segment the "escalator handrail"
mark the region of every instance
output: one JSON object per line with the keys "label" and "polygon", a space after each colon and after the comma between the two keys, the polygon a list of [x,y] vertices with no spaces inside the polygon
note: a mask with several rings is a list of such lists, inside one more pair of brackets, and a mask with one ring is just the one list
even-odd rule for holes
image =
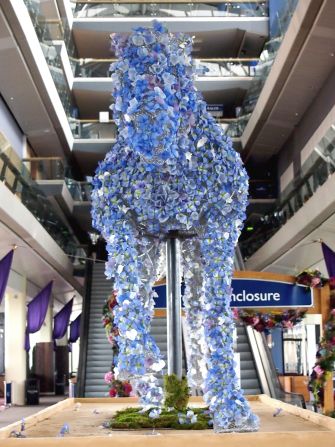
{"label": "escalator handrail", "polygon": [[88,342],[89,323],[90,309],[90,303],[92,284],[93,262],[89,260],[86,261],[85,284],[85,298],[83,301],[82,314],[80,332],[80,350],[79,354],[78,377],[77,381],[78,385],[78,397],[84,397],[85,393],[86,369],[87,358]]}

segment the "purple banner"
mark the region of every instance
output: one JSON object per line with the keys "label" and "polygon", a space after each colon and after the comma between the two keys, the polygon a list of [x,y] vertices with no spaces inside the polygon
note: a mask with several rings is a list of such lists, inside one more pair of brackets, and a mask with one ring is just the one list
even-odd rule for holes
{"label": "purple banner", "polygon": [[77,318],[73,321],[71,322],[70,327],[70,332],[69,343],[75,343],[78,339],[80,335],[80,328],[81,314],[79,314]]}
{"label": "purple banner", "polygon": [[73,302],[73,298],[55,315],[54,320],[53,336],[54,344],[56,347],[55,343],[56,339],[60,339],[63,338],[66,333],[70,318],[72,311]]}
{"label": "purple banner", "polygon": [[6,288],[12,262],[14,250],[11,250],[8,254],[3,257],[0,262],[0,304],[1,304]]}
{"label": "purple banner", "polygon": [[30,345],[29,334],[37,332],[41,327],[45,319],[50,299],[52,289],[53,281],[51,281],[44,287],[28,305],[27,318],[27,322],[25,342],[25,350],[28,351],[30,350]]}
{"label": "purple banner", "polygon": [[335,252],[329,248],[326,244],[322,243],[322,249],[324,258],[328,273],[329,277],[330,278],[335,277]]}

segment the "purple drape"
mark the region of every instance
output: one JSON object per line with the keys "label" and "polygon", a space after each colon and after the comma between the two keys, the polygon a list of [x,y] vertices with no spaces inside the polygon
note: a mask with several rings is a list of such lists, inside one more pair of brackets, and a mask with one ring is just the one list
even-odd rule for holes
{"label": "purple drape", "polygon": [[78,339],[80,335],[80,326],[81,314],[79,314],[77,318],[73,321],[71,322],[70,327],[70,332],[69,343],[75,343]]}
{"label": "purple drape", "polygon": [[322,243],[322,249],[324,258],[328,273],[329,277],[330,278],[335,277],[335,252],[329,248],[326,244]]}
{"label": "purple drape", "polygon": [[27,322],[25,342],[25,350],[28,351],[30,350],[30,345],[29,334],[37,332],[41,327],[44,321],[47,311],[50,299],[52,289],[53,281],[51,281],[44,287],[28,305],[27,318]]}
{"label": "purple drape", "polygon": [[73,302],[73,298],[55,315],[54,319],[53,338],[54,342],[54,346],[56,346],[55,344],[55,340],[58,339],[63,338],[66,333],[70,318],[72,310]]}
{"label": "purple drape", "polygon": [[13,257],[14,250],[12,250],[0,260],[0,304],[1,304],[6,288]]}

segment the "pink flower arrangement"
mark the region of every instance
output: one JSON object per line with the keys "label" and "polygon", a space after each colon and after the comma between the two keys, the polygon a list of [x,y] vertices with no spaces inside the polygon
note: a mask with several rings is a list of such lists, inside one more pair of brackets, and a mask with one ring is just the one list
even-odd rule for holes
{"label": "pink flower arrangement", "polygon": [[110,384],[111,384],[114,379],[115,378],[113,373],[110,371],[106,373],[104,377],[105,383]]}
{"label": "pink flower arrangement", "polygon": [[300,273],[296,278],[296,283],[307,287],[316,288],[321,288],[327,281],[327,279],[322,277],[321,273],[319,270],[315,269],[316,270],[305,270]]}
{"label": "pink flower arrangement", "polygon": [[115,376],[112,371],[110,371],[105,374],[104,378],[105,382],[109,385],[110,389],[109,390],[109,396],[112,397],[128,397],[131,395],[132,389],[132,385],[127,381],[121,381],[116,379]]}
{"label": "pink flower arrangement", "polygon": [[270,333],[271,329],[277,327],[285,329],[293,328],[295,324],[300,323],[306,312],[307,311],[302,311],[290,309],[281,313],[267,313],[257,312],[249,310],[239,310],[233,314],[247,325],[252,326],[256,331],[261,332]]}

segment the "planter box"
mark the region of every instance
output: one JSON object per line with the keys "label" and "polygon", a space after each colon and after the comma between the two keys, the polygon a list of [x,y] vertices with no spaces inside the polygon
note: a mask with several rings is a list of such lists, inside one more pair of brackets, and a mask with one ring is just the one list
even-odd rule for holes
{"label": "planter box", "polygon": [[[102,399],[78,399],[70,398],[31,416],[26,418],[26,440],[9,438],[11,430],[19,430],[20,422],[13,424],[0,430],[0,443],[1,447],[20,445],[26,447],[57,447],[61,444],[65,447],[88,447],[96,444],[100,447],[127,447],[131,446],[142,447],[266,447],[295,447],[300,444],[306,447],[314,447],[318,445],[325,447],[334,447],[335,431],[335,420],[270,398],[264,395],[250,397],[250,403],[254,411],[260,418],[261,423],[259,432],[253,433],[238,433],[216,434],[212,430],[194,431],[159,430],[160,436],[152,436],[150,430],[128,431],[114,431],[102,428],[101,424],[110,418],[115,411],[131,406],[137,406],[136,398]],[[70,426],[70,433],[60,440],[57,434],[65,422]],[[201,398],[191,398],[191,404],[198,406],[202,402]],[[283,410],[277,417],[272,416],[279,407]]]}

